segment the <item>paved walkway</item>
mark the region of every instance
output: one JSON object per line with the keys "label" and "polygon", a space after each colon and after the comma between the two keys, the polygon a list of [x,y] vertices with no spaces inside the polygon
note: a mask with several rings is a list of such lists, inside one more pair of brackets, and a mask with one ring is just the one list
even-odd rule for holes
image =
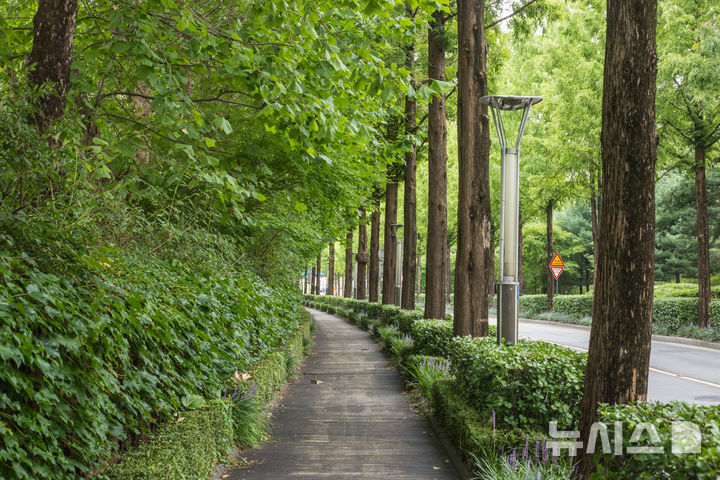
{"label": "paved walkway", "polygon": [[333,316],[316,310],[310,310],[318,324],[314,355],[304,361],[301,378],[291,385],[274,415],[273,441],[261,447],[241,454],[253,465],[229,472],[228,480],[283,479],[289,478],[328,479],[408,480],[435,479],[442,480],[458,478],[426,420],[413,413],[403,392],[403,378],[396,370],[388,367],[388,361],[368,333]]}

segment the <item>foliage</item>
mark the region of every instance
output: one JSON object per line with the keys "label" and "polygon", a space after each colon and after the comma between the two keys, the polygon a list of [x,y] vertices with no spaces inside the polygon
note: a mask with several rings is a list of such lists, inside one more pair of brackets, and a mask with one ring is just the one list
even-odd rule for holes
{"label": "foliage", "polygon": [[592,295],[558,295],[553,298],[553,311],[564,313],[579,319],[590,316],[592,315],[593,303],[593,299]]}
{"label": "foliage", "polygon": [[[698,299],[694,298],[680,297],[676,298],[670,297],[656,297],[653,306],[653,325],[664,330],[666,333],[673,334],[682,327],[696,325],[698,320]],[[720,300],[712,300],[710,304],[710,326],[716,326],[720,325]]]}
{"label": "foliage", "polygon": [[181,412],[177,418],[172,422],[161,425],[151,438],[125,454],[122,462],[111,467],[107,473],[109,478],[115,480],[174,480],[182,478],[206,479],[213,473],[217,463],[227,457],[232,446],[233,432],[233,422],[232,407],[229,402],[216,400],[201,409]]}
{"label": "foliage", "polygon": [[0,286],[0,356],[3,363],[0,380],[6,387],[0,405],[5,418],[0,445],[5,464],[0,465],[2,476],[6,478],[68,477],[92,470],[99,460],[111,457],[117,441],[149,430],[155,423],[172,419],[183,397],[196,394],[215,399],[227,388],[227,380],[235,370],[243,370],[271,350],[279,348],[298,322],[294,291],[270,287],[250,272],[229,275],[221,271],[211,272],[111,248],[89,251],[73,239],[38,221],[31,223],[17,217],[5,218],[0,229],[0,270],[3,280]]}
{"label": "foliage", "polygon": [[425,398],[431,399],[433,394],[433,389],[435,382],[445,379],[451,378],[451,369],[450,360],[443,358],[424,355],[412,355],[405,364],[404,369],[410,377],[412,382]]}
{"label": "foliage", "polygon": [[551,421],[557,421],[561,427],[574,427],[579,417],[587,355],[556,345],[539,341],[520,340],[516,346],[497,345],[494,339],[485,338],[455,337],[453,341],[450,358],[456,370],[456,384],[470,404],[480,415],[489,416],[494,411],[497,416],[497,426],[516,427],[543,432]]}
{"label": "foliage", "polygon": [[518,306],[519,311],[528,316],[537,314],[546,311],[547,303],[546,295],[526,295],[519,296]]}
{"label": "foliage", "polygon": [[555,457],[548,454],[547,440],[542,442],[536,439],[534,452],[530,451],[531,446],[527,445],[521,450],[514,450],[510,453],[501,454],[493,453],[487,454],[480,458],[474,457],[475,470],[478,476],[476,480],[531,480],[535,479],[558,480],[576,479],[581,480],[581,476],[576,474],[573,469],[571,460],[563,457]]}
{"label": "foliage", "polygon": [[[698,297],[698,287],[697,283],[668,283],[666,284],[656,284],[654,289],[655,297]],[[720,298],[720,286],[714,286],[711,290],[711,296],[714,298]]]}
{"label": "foliage", "polygon": [[[609,478],[620,479],[652,479],[665,478],[670,480],[699,479],[716,479],[720,473],[720,455],[718,449],[720,438],[720,410],[716,407],[707,407],[679,402],[664,403],[648,402],[628,405],[601,405],[598,410],[598,421],[605,423],[608,428],[608,436],[613,447],[616,430],[615,422],[622,422],[623,447],[652,446],[661,448],[663,452],[652,454],[631,454],[624,450],[624,456],[616,457],[610,452],[596,454],[595,459],[601,466],[599,473],[592,475],[593,479]],[[676,449],[692,446],[694,442],[682,443],[696,439],[693,434],[685,436],[678,430],[673,436],[673,422],[690,422],[696,426],[702,436],[700,452],[679,454],[674,454],[682,450],[673,450],[673,444]],[[646,422],[651,425],[659,439],[659,443],[652,440],[652,431],[644,433],[638,439],[632,438],[637,426]]]}
{"label": "foliage", "polygon": [[[441,421],[454,444],[463,451],[478,456],[493,454],[498,454],[502,451],[510,451],[514,449],[522,449],[527,441],[531,438],[528,432],[517,428],[509,428],[493,427],[492,420],[492,415],[485,416],[471,406],[466,398],[451,380],[440,380],[434,383],[433,404],[437,417]],[[537,434],[532,434],[533,443]]]}
{"label": "foliage", "polygon": [[453,325],[452,321],[432,319],[425,319],[414,322],[410,333],[415,342],[417,354],[440,357],[447,357],[450,352],[450,347],[453,335]]}

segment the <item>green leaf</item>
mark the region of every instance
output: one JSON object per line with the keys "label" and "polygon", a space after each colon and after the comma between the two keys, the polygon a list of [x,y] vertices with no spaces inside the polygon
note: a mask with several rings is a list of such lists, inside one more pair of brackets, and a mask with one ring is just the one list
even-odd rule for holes
{"label": "green leaf", "polygon": [[296,202],[295,205],[295,210],[299,212],[304,212],[308,210],[308,206],[305,203],[301,202]]}

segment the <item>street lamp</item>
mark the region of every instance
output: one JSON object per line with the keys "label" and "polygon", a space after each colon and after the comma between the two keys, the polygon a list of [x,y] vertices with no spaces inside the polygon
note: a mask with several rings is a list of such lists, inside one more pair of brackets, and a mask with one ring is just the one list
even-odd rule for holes
{"label": "street lamp", "polygon": [[[510,345],[516,344],[518,339],[518,235],[519,211],[519,148],[531,106],[541,101],[542,97],[530,96],[504,96],[492,95],[481,98],[480,103],[490,106],[501,148],[501,172],[500,249],[499,294],[497,337],[499,344],[503,338]],[[507,147],[504,128],[501,116],[501,110],[511,111],[523,109],[522,118],[514,147]]]}
{"label": "street lamp", "polygon": [[401,307],[402,287],[402,277],[403,255],[403,243],[398,230],[403,228],[404,224],[391,224],[396,238],[396,263],[395,286],[395,304]]}

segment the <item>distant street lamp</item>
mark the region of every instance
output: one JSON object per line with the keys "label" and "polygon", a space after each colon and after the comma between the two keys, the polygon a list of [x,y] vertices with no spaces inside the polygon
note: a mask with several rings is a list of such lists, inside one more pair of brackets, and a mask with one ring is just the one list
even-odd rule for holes
{"label": "distant street lamp", "polygon": [[401,306],[402,288],[402,275],[403,253],[403,243],[399,231],[405,226],[402,224],[392,224],[393,230],[396,240],[396,263],[395,286],[395,305]]}
{"label": "distant street lamp", "polygon": [[[501,148],[502,181],[501,186],[500,233],[499,303],[497,317],[498,322],[497,333],[498,344],[503,339],[508,343],[514,345],[518,339],[518,260],[519,188],[519,148],[531,106],[541,101],[542,97],[528,96],[504,96],[492,95],[481,98],[480,102],[489,106],[491,110]],[[523,109],[523,113],[514,148],[507,147],[501,115],[502,110],[510,111]]]}

